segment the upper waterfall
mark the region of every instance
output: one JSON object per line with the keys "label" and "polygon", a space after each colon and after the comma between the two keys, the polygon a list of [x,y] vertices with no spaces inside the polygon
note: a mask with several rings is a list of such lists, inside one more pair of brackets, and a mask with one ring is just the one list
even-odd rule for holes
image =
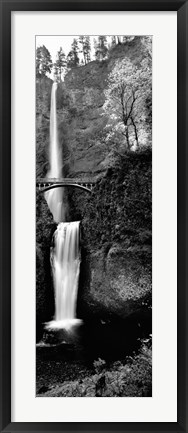
{"label": "upper waterfall", "polygon": [[[48,178],[59,178],[63,176],[62,169],[62,151],[60,151],[58,137],[57,119],[56,100],[57,83],[54,82],[52,86],[51,97],[50,123],[50,138],[49,157],[50,169],[47,175]],[[53,215],[55,223],[61,222],[65,220],[65,211],[63,205],[63,188],[57,188],[46,192],[45,197],[49,207]]]}

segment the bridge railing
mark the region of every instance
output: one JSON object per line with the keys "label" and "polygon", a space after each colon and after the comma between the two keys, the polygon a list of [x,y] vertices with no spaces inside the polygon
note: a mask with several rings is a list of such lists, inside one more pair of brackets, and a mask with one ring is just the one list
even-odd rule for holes
{"label": "bridge railing", "polygon": [[95,182],[91,179],[71,178],[40,178],[36,180],[36,184],[46,183],[50,184],[51,183],[59,184],[57,183],[65,183],[70,184],[68,183],[87,184],[92,184]]}
{"label": "bridge railing", "polygon": [[93,188],[94,184],[94,182],[90,180],[86,179],[84,180],[72,178],[45,178],[39,178],[41,179],[37,179],[36,184],[37,187],[40,192],[45,192],[52,189],[60,187],[64,187],[68,186],[82,189],[86,191],[91,192]]}

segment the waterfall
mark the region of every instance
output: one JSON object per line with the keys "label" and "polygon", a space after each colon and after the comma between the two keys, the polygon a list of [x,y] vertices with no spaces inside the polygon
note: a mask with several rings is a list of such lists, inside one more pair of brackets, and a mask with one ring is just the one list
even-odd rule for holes
{"label": "waterfall", "polygon": [[[50,142],[49,155],[50,169],[47,175],[48,178],[61,178],[63,174],[62,167],[62,155],[59,148],[57,122],[56,103],[56,99],[57,83],[54,82],[52,86],[51,99],[50,122]],[[56,188],[45,192],[45,197],[49,207],[53,215],[54,221],[58,223],[65,219],[65,211],[63,207],[63,188]]]}
{"label": "waterfall", "polygon": [[[65,212],[63,206],[63,197],[62,188],[56,188],[45,193],[45,197],[53,216],[55,222],[59,223],[53,237],[53,246],[51,249],[51,262],[53,278],[55,302],[55,311],[54,320],[46,324],[46,329],[57,328],[65,328],[71,326],[76,320],[76,307],[78,284],[80,264],[79,237],[79,221],[73,222],[62,222],[65,218]],[[50,150],[49,154],[50,158],[50,170],[48,173],[48,178],[62,178],[62,161],[59,147],[58,138],[56,104],[56,97],[57,85],[55,82],[52,87],[51,100],[50,125]]]}
{"label": "waterfall", "polygon": [[54,248],[51,249],[51,261],[53,277],[55,297],[55,312],[54,321],[49,323],[48,327],[53,328],[57,327],[58,328],[65,327],[75,322],[76,314],[76,307],[80,262],[79,239],[79,227],[80,221],[70,222],[65,223],[63,222],[59,224],[54,234]]}

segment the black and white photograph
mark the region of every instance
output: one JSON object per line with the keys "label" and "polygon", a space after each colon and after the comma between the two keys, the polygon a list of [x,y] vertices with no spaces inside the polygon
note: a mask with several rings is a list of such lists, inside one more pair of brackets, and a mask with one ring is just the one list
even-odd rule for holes
{"label": "black and white photograph", "polygon": [[36,35],[36,69],[35,85],[36,97],[36,315],[36,397],[152,397],[152,35],[97,35]]}

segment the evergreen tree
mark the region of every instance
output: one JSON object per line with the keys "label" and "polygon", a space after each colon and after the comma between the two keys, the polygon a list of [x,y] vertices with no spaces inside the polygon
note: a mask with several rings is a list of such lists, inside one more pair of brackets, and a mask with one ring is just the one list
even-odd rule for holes
{"label": "evergreen tree", "polygon": [[104,60],[107,56],[108,51],[107,44],[107,40],[106,36],[99,36],[98,39],[95,51],[95,56],[97,60]]}
{"label": "evergreen tree", "polygon": [[60,81],[59,70],[55,62],[53,66],[54,79],[57,83],[58,82]]}
{"label": "evergreen tree", "polygon": [[91,48],[90,37],[88,36],[85,37],[84,50],[87,64],[88,63],[91,61]]}
{"label": "evergreen tree", "polygon": [[71,48],[73,59],[74,66],[78,66],[79,62],[79,50],[78,43],[77,39],[74,38],[72,44],[71,43]]}
{"label": "evergreen tree", "polygon": [[79,60],[78,51],[79,53],[78,47],[78,43],[76,39],[74,38],[72,43],[71,45],[71,49],[67,56],[67,66],[68,68],[77,67],[79,64]]}
{"label": "evergreen tree", "polygon": [[96,54],[97,47],[97,43],[98,45],[97,40],[95,37],[93,40],[94,50]]}
{"label": "evergreen tree", "polygon": [[79,43],[81,47],[80,52],[81,53],[83,54],[84,64],[86,64],[86,60],[84,47],[85,43],[85,36],[79,36]]}
{"label": "evergreen tree", "polygon": [[79,36],[79,43],[81,47],[80,53],[82,53],[84,62],[85,65],[91,61],[91,48],[90,37],[88,36]]}
{"label": "evergreen tree", "polygon": [[123,41],[123,37],[121,36],[120,36],[115,35],[111,36],[111,47],[113,47],[117,45],[117,44],[120,45],[121,45],[122,41]]}
{"label": "evergreen tree", "polygon": [[116,36],[111,36],[111,46],[112,48],[116,46]]}
{"label": "evergreen tree", "polygon": [[121,43],[122,37],[121,36],[117,36],[117,40],[119,45],[121,45],[122,41]]}
{"label": "evergreen tree", "polygon": [[128,41],[128,37],[127,36],[123,36],[122,42],[125,43]]}
{"label": "evergreen tree", "polygon": [[54,65],[54,74],[59,82],[60,81],[61,81],[63,71],[65,70],[66,66],[66,57],[64,52],[61,46],[59,50],[57,53],[57,59]]}
{"label": "evergreen tree", "polygon": [[41,77],[46,76],[47,73],[51,74],[52,66],[53,66],[51,57],[50,53],[47,48],[43,45],[44,46],[37,47],[36,54],[36,75],[37,77]]}

